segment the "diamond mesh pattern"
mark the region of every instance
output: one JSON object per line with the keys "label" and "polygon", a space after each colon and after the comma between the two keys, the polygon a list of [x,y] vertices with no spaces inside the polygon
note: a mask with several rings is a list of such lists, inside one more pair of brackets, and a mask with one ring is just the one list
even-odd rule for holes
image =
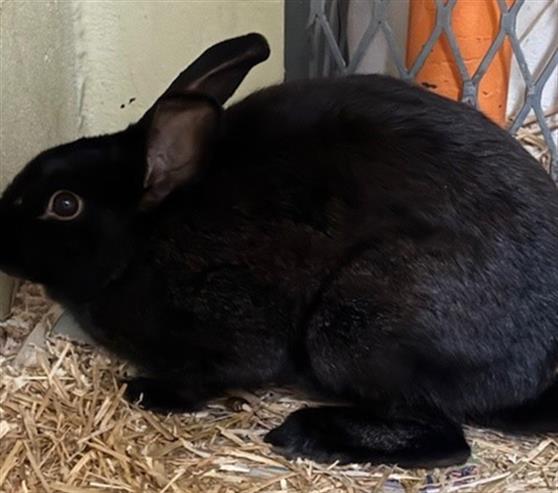
{"label": "diamond mesh pattern", "polygon": [[541,103],[543,90],[558,65],[558,45],[544,61],[542,70],[537,74],[533,74],[529,68],[516,31],[518,13],[526,0],[517,0],[509,7],[504,0],[497,0],[500,13],[500,24],[498,33],[475,72],[469,73],[462,55],[451,24],[453,10],[458,0],[436,0],[437,11],[435,27],[410,68],[406,66],[404,52],[396,38],[388,19],[388,5],[391,0],[358,0],[368,2],[371,10],[370,21],[352,56],[348,57],[345,22],[348,0],[310,0],[310,15],[308,29],[311,35],[311,48],[310,76],[347,75],[355,72],[371,44],[377,36],[383,34],[387,42],[389,55],[402,79],[412,80],[416,77],[439,38],[444,34],[452,51],[461,80],[461,100],[469,104],[477,106],[479,85],[506,38],[509,40],[526,88],[522,106],[509,126],[509,131],[514,135],[525,121],[530,112],[533,111],[551,155],[550,173],[555,182],[558,183],[558,155],[557,144],[544,114]]}

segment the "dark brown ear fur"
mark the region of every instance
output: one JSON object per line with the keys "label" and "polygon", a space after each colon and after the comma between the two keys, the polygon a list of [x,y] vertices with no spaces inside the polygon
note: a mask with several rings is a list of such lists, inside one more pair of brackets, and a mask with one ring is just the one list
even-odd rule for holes
{"label": "dark brown ear fur", "polygon": [[175,189],[188,181],[201,166],[206,155],[208,144],[215,132],[218,122],[219,108],[234,92],[253,66],[265,60],[269,55],[269,48],[265,38],[258,34],[250,34],[221,42],[208,49],[185,70],[175,80],[142,119],[148,130],[147,135],[146,170],[144,184],[146,191],[143,202],[144,206],[152,206],[159,203]]}
{"label": "dark brown ear fur", "polygon": [[165,92],[162,97],[172,94],[187,91],[195,91],[213,97],[221,106],[230,98],[252,67],[266,60],[270,53],[268,43],[262,35],[255,33],[223,41],[211,47],[204,52],[177,77]]}
{"label": "dark brown ear fur", "polygon": [[220,109],[203,98],[191,95],[183,97],[174,97],[161,100],[154,112],[148,137],[147,154],[146,158],[147,166],[144,182],[144,186],[146,190],[143,200],[144,208],[159,203],[179,185],[189,180],[196,172],[206,157],[206,152],[210,140],[217,125]]}

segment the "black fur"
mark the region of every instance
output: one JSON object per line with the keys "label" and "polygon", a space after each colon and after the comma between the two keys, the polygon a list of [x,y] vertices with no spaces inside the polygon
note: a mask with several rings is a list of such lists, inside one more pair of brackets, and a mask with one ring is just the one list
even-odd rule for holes
{"label": "black fur", "polygon": [[288,457],[304,456],[323,462],[338,461],[343,464],[349,462],[396,463],[401,466],[442,467],[466,461],[470,454],[470,449],[465,440],[461,427],[442,416],[426,418],[420,416],[400,417],[395,414],[379,415],[375,409],[348,407],[320,407],[302,409],[291,414],[282,425],[272,431],[265,437],[265,441],[273,445],[275,450]]}
{"label": "black fur", "polygon": [[[266,439],[285,453],[323,460],[390,462],[408,466],[444,465],[465,460],[469,453],[460,425],[469,422],[522,431],[558,431],[558,403],[555,374],[558,355],[558,192],[549,177],[513,138],[473,109],[392,78],[370,75],[282,84],[259,91],[219,114],[195,100],[196,110],[211,131],[201,149],[195,149],[195,171],[156,205],[145,206],[146,156],[156,138],[151,130],[157,120],[157,105],[137,124],[117,134],[85,139],[52,149],[35,158],[6,190],[0,202],[0,230],[11,232],[9,241],[0,243],[0,267],[7,272],[44,283],[54,298],[62,302],[100,343],[142,367],[146,376],[130,383],[128,398],[159,410],[192,410],[232,388],[292,384],[319,392],[324,398],[347,401],[347,407],[302,410],[292,415]],[[72,222],[39,220],[51,195],[62,188],[84,197],[84,213]],[[198,84],[195,89],[218,102],[242,80],[237,70],[220,90]],[[244,74],[267,55],[262,47],[256,58],[245,57],[235,67]],[[198,67],[223,67],[222,61],[205,60]]]}

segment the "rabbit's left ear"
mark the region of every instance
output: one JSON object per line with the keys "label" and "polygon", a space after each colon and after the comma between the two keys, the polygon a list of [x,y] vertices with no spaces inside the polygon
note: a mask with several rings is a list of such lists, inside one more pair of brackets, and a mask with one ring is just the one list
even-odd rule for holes
{"label": "rabbit's left ear", "polygon": [[223,41],[206,50],[177,77],[161,97],[192,91],[202,93],[211,97],[222,105],[229,99],[251,69],[268,58],[270,53],[269,45],[263,36],[257,33],[253,33]]}
{"label": "rabbit's left ear", "polygon": [[185,70],[177,78],[142,119],[148,127],[147,142],[144,205],[153,205],[159,203],[175,189],[189,180],[196,172],[206,156],[209,143],[215,134],[221,106],[234,92],[253,66],[265,60],[269,55],[269,48],[265,38],[256,33],[224,41],[208,49]]}
{"label": "rabbit's left ear", "polygon": [[158,204],[176,188],[185,183],[194,175],[205,159],[208,147],[217,126],[220,109],[213,103],[204,98],[191,96],[168,98],[160,101],[154,111],[147,139],[146,170],[144,181],[145,192],[143,197],[142,206],[149,207]]}

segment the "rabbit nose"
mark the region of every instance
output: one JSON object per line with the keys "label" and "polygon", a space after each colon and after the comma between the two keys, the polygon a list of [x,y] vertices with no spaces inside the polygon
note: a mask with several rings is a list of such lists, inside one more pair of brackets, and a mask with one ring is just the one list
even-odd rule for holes
{"label": "rabbit nose", "polygon": [[[5,228],[8,219],[7,212],[2,200],[0,198],[0,230],[2,233],[2,237],[6,237],[7,231]],[[0,244],[3,243],[0,240]]]}
{"label": "rabbit nose", "polygon": [[8,232],[6,228],[7,224],[7,216],[2,202],[0,199],[0,230],[1,234],[0,247],[0,251],[2,251],[2,247],[6,240],[7,235],[8,237]]}
{"label": "rabbit nose", "polygon": [[9,217],[7,209],[4,204],[2,200],[0,200],[0,268],[7,260],[8,253],[10,242],[10,232],[11,228],[9,222]]}
{"label": "rabbit nose", "polygon": [[7,224],[9,220],[9,217],[8,210],[3,199],[0,199],[0,230],[2,233],[2,237],[3,237],[9,232],[4,229],[4,227],[8,225]]}

